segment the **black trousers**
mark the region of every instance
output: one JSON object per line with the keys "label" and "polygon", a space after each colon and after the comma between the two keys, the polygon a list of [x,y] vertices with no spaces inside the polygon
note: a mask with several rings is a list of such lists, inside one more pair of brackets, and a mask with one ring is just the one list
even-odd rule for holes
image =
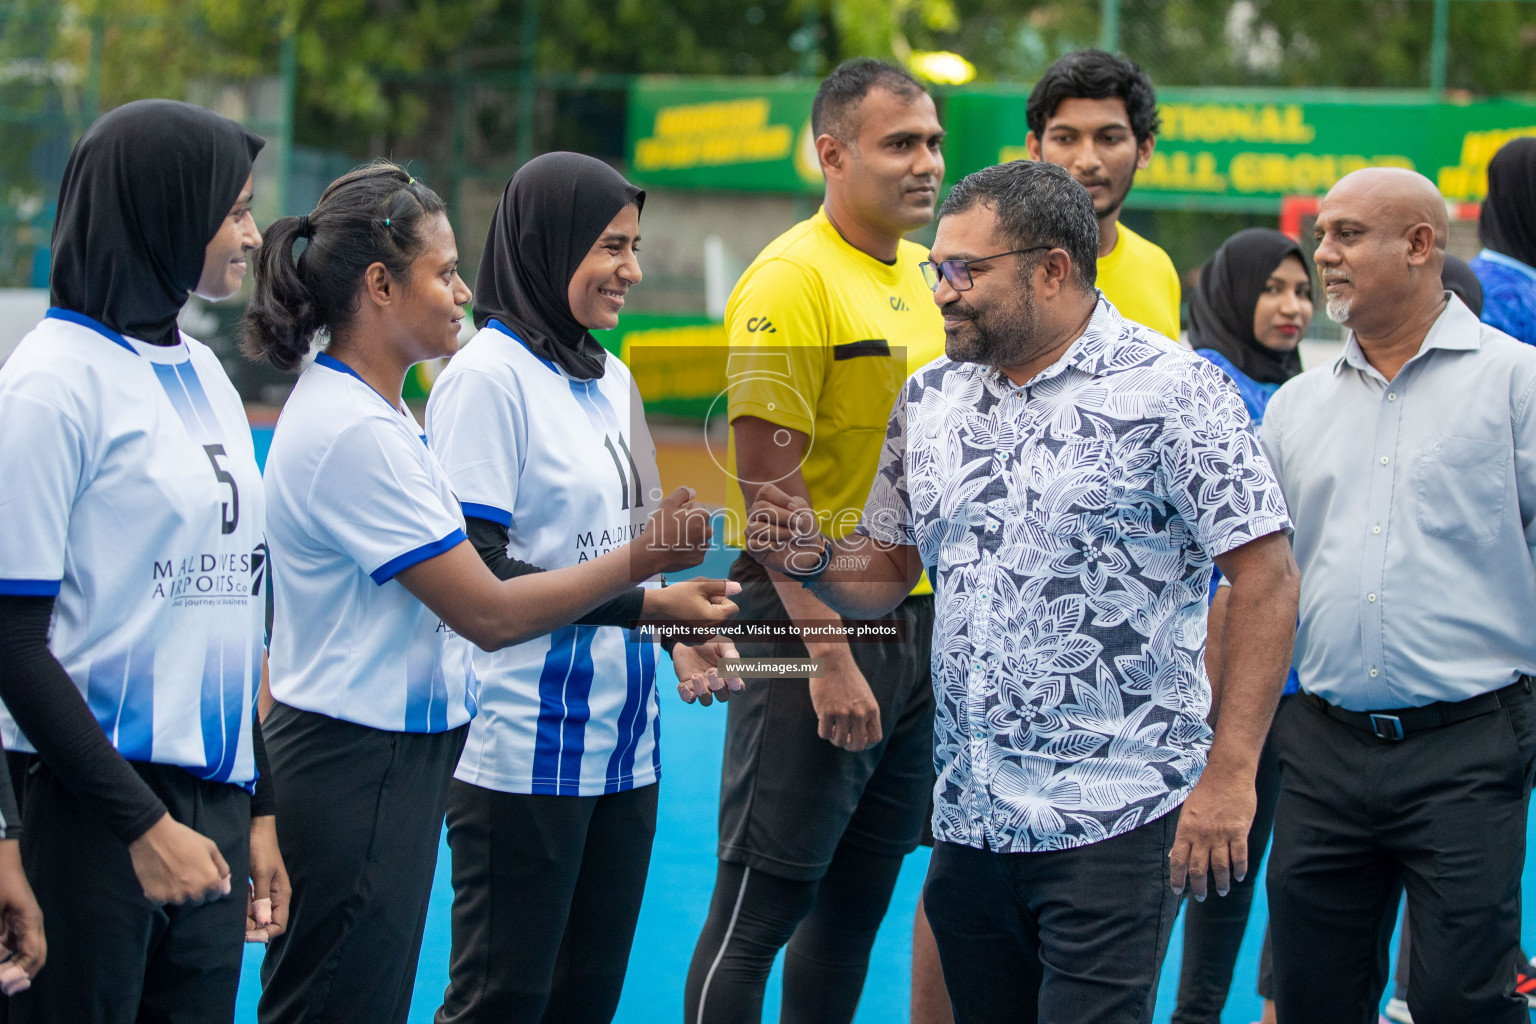
{"label": "black trousers", "polygon": [[[1176,1006],[1170,1024],[1220,1024],[1250,913],[1255,889],[1261,876],[1262,861],[1270,839],[1280,787],[1279,763],[1272,740],[1267,739],[1261,753],[1256,774],[1256,811],[1247,838],[1249,869],[1243,881],[1235,882],[1226,897],[1212,896],[1201,902],[1186,898],[1184,905],[1185,919],[1182,962]],[[1280,698],[1282,705],[1294,698],[1288,696]]]}
{"label": "black trousers", "polygon": [[[933,741],[934,696],[930,660],[935,608],[933,595],[909,596],[882,620],[905,632],[905,640],[850,644],[851,653],[879,705],[882,740],[864,751],[845,751],[818,737],[818,719],[805,678],[761,680],[732,697],[728,705],[721,783],[718,858],[792,881],[817,881],[826,873],[838,848],[846,842],[876,854],[903,856],[915,849],[925,829],[934,782]],[[743,554],[732,566],[731,577],[744,586],[736,599],[739,621],[782,620],[789,616],[762,567]],[[805,658],[808,651],[798,639],[769,642],[738,641],[737,648],[745,658]]]}
{"label": "black trousers", "polygon": [[1401,894],[1406,886],[1412,933],[1409,1003],[1413,1017],[1428,1024],[1466,1021],[1481,1024],[1528,1024],[1525,1002],[1513,993],[1530,784],[1536,764],[1536,702],[1518,685],[1500,692],[1501,707],[1477,717],[1388,741],[1328,717],[1307,697],[1287,702],[1271,731],[1281,763],[1282,782],[1268,880],[1277,1010],[1281,1024],[1371,1023],[1388,977],[1389,945]]}
{"label": "black trousers", "polygon": [[278,837],[293,889],[287,930],[270,943],[262,967],[263,992],[257,1013],[262,1024],[357,1022],[361,1024],[403,1024],[408,1015],[450,780],[469,726],[434,734],[398,733],[374,729],[277,704],[262,725],[275,785]]}
{"label": "black trousers", "polygon": [[437,1024],[608,1024],[617,1009],[643,895],[657,819],[658,784],[592,797],[508,794],[454,780],[451,787],[447,820],[454,892],[449,986],[436,1016]]}
{"label": "black trousers", "polygon": [[1020,1024],[1082,1022],[1097,1024],[1148,1024],[1153,1013],[1159,976],[1179,902],[1168,885],[1168,857],[1180,814],[1176,810],[1119,836],[1067,850],[1037,853],[1000,853],[941,841],[936,843],[922,895],[936,942],[956,1024]]}
{"label": "black trousers", "polygon": [[25,868],[44,915],[49,960],[27,991],[10,999],[8,1020],[13,1024],[208,1024],[232,1021],[241,968],[249,865],[250,798],[240,786],[201,780],[174,766],[133,762],[133,766],[161,799],[173,818],[215,841],[231,870],[232,895],[200,904],[162,907],[145,899],[127,849],[102,822],[82,806],[40,759],[33,758],[26,776],[22,852]]}

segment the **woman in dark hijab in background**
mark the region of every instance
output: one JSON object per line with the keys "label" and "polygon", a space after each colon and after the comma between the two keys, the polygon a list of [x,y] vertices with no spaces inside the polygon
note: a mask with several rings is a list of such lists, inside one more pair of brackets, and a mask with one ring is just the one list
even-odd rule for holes
{"label": "woman in dark hijab in background", "polygon": [[1536,138],[1527,137],[1510,140],[1495,155],[1488,165],[1488,191],[1480,211],[1479,236],[1484,248],[1470,263],[1482,284],[1485,299],[1481,320],[1528,344],[1536,344]]}
{"label": "woman in dark hijab in background", "polygon": [[1303,370],[1297,348],[1312,318],[1311,273],[1299,244],[1276,230],[1257,228],[1240,231],[1225,242],[1202,271],[1190,304],[1189,341],[1195,350],[1220,367],[1233,379],[1255,424],[1260,424],[1269,399],[1280,385]]}
{"label": "woman in dark hijab in background", "polygon": [[[1297,348],[1313,316],[1311,270],[1298,243],[1275,230],[1257,228],[1240,231],[1227,240],[1203,269],[1190,305],[1189,340],[1197,352],[1223,369],[1233,381],[1256,426],[1261,423],[1269,400],[1282,384],[1303,371]],[[1251,870],[1224,898],[1186,903],[1185,937],[1177,1006],[1171,1019],[1174,1024],[1219,1024],[1249,915],[1260,862],[1269,840],[1279,791],[1279,766],[1271,747],[1265,743],[1256,777],[1257,806],[1248,837]],[[1219,707],[1226,596],[1215,587],[1219,574],[1213,573],[1212,605],[1208,621],[1206,665],[1213,692],[1212,708]],[[1260,968],[1259,992],[1267,999],[1271,998],[1267,966]],[[1299,688],[1294,669],[1287,678],[1283,700]]]}
{"label": "woman in dark hijab in background", "polygon": [[45,915],[54,955],[33,986],[9,1004],[9,1021],[129,1022],[140,1020],[232,1021],[242,958],[241,935],[262,941],[283,929],[287,890],[266,786],[252,798],[261,752],[253,708],[261,673],[264,608],[260,479],[242,403],[211,350],[177,331],[177,315],[192,293],[214,302],[235,295],[259,235],[250,216],[252,163],[263,142],[232,121],[182,102],[151,100],[127,104],[97,119],[75,146],[65,170],[52,246],[52,307],[0,370],[0,606],[0,724],[10,745],[25,737],[35,751],[25,784],[23,858]]}
{"label": "woman in dark hijab in background", "polygon": [[[690,581],[667,589],[641,588],[550,636],[474,657],[479,708],[452,783],[447,814],[454,892],[449,985],[436,1018],[439,1024],[608,1024],[619,1003],[655,834],[660,767],[656,643],[628,629],[654,599],[699,583]],[[550,153],[528,162],[512,178],[495,213],[478,271],[474,321],[481,328],[436,380],[427,408],[427,435],[463,506],[470,539],[497,576],[575,565],[632,536],[661,497],[660,477],[639,394],[627,367],[599,344],[590,331],[614,329],[629,289],[640,283],[639,226],[644,193],[598,159],[574,153]],[[736,656],[728,641],[671,649],[683,698],[707,704],[730,694],[713,668],[719,658]]]}

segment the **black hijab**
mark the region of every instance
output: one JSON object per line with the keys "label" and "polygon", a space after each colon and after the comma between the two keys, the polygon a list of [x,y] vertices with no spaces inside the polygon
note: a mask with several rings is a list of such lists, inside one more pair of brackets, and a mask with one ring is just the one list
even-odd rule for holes
{"label": "black hijab", "polygon": [[1488,191],[1481,208],[1478,237],[1486,248],[1513,258],[1529,266],[1536,267],[1536,136],[1513,139],[1498,150],[1488,165]]}
{"label": "black hijab", "polygon": [[1246,376],[1259,383],[1283,383],[1303,371],[1298,351],[1280,352],[1264,347],[1254,335],[1254,310],[1268,280],[1285,257],[1295,254],[1310,274],[1312,268],[1298,243],[1282,233],[1267,228],[1251,228],[1236,233],[1223,244],[1202,271],[1190,304],[1189,339],[1195,349],[1211,349],[1221,354]]}
{"label": "black hijab", "polygon": [[475,326],[483,328],[491,318],[502,322],[534,351],[579,379],[598,379],[605,373],[605,349],[569,310],[568,286],[575,271],[613,218],[631,202],[643,207],[645,194],[604,163],[592,157],[568,152],[556,152],[538,156],[519,169],[509,182],[493,217],[476,279],[474,310]]}
{"label": "black hijab", "polygon": [[74,147],[65,169],[52,238],[50,286],[52,305],[90,316],[122,334],[158,344],[175,344],[177,315],[201,277],[207,247],[238,198],[264,141],[233,121],[196,106],[171,100],[140,100],[123,105],[97,119]]}
{"label": "black hijab", "polygon": [[1480,281],[1467,262],[1452,254],[1446,252],[1442,272],[1442,281],[1443,287],[1458,296],[1476,316],[1481,317],[1483,302],[1483,292]]}

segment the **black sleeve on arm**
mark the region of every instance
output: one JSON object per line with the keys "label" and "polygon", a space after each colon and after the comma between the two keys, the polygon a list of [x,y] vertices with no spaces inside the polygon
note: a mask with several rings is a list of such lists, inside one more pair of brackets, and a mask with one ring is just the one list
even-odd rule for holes
{"label": "black sleeve on arm", "polygon": [[251,817],[255,817],[275,814],[275,795],[270,766],[265,747],[259,714],[253,711],[252,734],[254,758],[257,772],[257,777],[251,803]]}
{"label": "black sleeve on arm", "polygon": [[111,744],[72,680],[47,647],[54,597],[0,596],[0,696],[23,732],[52,770],[84,805],[99,815],[126,846],[140,837],[167,812],[163,803]]}
{"label": "black sleeve on arm", "polygon": [[[504,580],[545,571],[541,568],[511,557],[506,552],[507,537],[506,527],[496,522],[467,515],[468,537],[483,561],[498,579]],[[644,588],[636,587],[629,592],[600,605],[575,622],[576,625],[629,627],[642,617]]]}
{"label": "black sleeve on arm", "polygon": [[19,839],[22,831],[22,821],[3,746],[0,746],[0,840]]}

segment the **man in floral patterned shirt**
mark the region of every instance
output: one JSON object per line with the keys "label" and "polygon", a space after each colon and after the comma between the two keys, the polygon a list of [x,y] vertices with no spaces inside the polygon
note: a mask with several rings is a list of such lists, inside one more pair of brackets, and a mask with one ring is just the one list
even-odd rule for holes
{"label": "man in floral patterned shirt", "polygon": [[[933,662],[936,693],[934,850],[924,894],[957,1021],[1150,1021],[1159,970],[1185,879],[1198,900],[1245,874],[1257,758],[1290,661],[1298,588],[1286,507],[1239,398],[1218,370],[1149,329],[1125,320],[1094,287],[1098,229],[1089,192],[1052,164],[1017,162],[977,172],[958,183],[946,201],[926,273],[945,318],[947,354],[914,374],[896,405],[860,532],[836,542],[821,537],[803,501],[765,487],[750,514],[748,549],[765,564],[798,578],[842,616],[867,619],[893,606],[925,567],[938,593]],[[1214,739],[1204,658],[1206,594],[1213,560],[1232,581],[1229,658]]]}

